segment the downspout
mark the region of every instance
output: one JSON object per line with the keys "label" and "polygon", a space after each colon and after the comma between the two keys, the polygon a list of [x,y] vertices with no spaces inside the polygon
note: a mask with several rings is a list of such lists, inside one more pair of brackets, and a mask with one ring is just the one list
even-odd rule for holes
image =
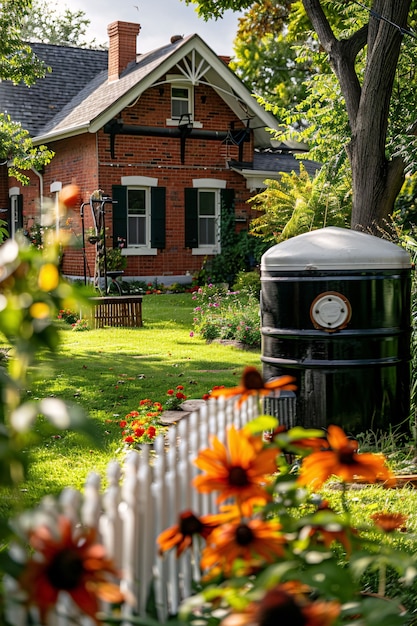
{"label": "downspout", "polygon": [[31,170],[38,176],[39,180],[39,187],[40,199],[39,203],[40,211],[40,222],[42,225],[43,211],[44,206],[43,202],[44,186],[43,181],[43,177],[41,173],[33,167],[31,167]]}

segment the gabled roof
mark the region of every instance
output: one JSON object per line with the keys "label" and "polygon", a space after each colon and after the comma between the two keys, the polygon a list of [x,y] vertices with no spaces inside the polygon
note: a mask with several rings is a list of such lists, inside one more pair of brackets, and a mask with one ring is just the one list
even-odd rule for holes
{"label": "gabled roof", "polygon": [[[106,51],[33,44],[33,50],[53,68],[53,72],[29,89],[23,85],[7,90],[15,94],[9,96],[9,112],[14,119],[21,121],[24,127],[28,128],[36,144],[88,132],[95,133],[150,87],[165,81],[165,75],[174,69],[178,64],[186,59],[187,79],[195,83],[209,83],[240,119],[254,129],[256,146],[269,145],[270,136],[265,127],[278,128],[275,118],[261,107],[240,80],[197,34],[193,34],[140,56],[124,70],[117,81],[108,82]],[[3,99],[0,86],[0,102],[5,102],[7,98]]]}
{"label": "gabled roof", "polygon": [[36,55],[45,62],[46,66],[53,68],[53,72],[48,72],[44,78],[40,79],[29,88],[24,84],[14,85],[9,81],[0,81],[0,105],[1,111],[9,113],[15,121],[19,121],[32,137],[36,136],[65,105],[73,99],[80,90],[90,83],[92,78],[107,68],[108,62],[108,50],[100,50],[84,49],[73,47],[39,43],[31,43],[31,48]]}

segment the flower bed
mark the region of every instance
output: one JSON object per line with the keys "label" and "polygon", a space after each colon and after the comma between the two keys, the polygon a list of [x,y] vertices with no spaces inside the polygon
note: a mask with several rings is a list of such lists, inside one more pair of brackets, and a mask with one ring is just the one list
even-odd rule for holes
{"label": "flower bed", "polygon": [[134,446],[142,444],[151,444],[158,435],[166,433],[168,427],[160,422],[160,418],[164,411],[180,409],[181,404],[188,398],[184,393],[184,385],[179,385],[174,389],[167,389],[167,398],[164,403],[147,398],[140,401],[138,409],[130,412],[119,423],[122,433],[123,442],[129,446]]}

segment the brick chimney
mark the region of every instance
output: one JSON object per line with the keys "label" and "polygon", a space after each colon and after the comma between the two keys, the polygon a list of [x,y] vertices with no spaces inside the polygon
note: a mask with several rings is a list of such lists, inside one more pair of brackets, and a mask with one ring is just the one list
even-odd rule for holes
{"label": "brick chimney", "polygon": [[121,72],[127,67],[129,63],[136,60],[136,55],[137,37],[140,31],[140,25],[135,23],[117,21],[110,24],[107,29],[109,40],[108,81],[114,81],[119,79]]}

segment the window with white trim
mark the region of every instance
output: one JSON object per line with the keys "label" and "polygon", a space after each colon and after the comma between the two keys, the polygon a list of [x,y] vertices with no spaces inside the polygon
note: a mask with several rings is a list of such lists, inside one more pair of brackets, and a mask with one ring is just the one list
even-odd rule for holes
{"label": "window with white trim", "polygon": [[149,234],[150,232],[150,215],[149,188],[127,188],[127,213],[128,217],[127,240],[127,246],[148,246],[150,238]]}
{"label": "window with white trim", "polygon": [[171,119],[179,121],[186,118],[189,114],[191,123],[192,119],[192,110],[191,91],[191,87],[174,84],[171,85]]}
{"label": "window with white trim", "polygon": [[206,255],[217,254],[221,253],[222,221],[222,215],[234,215],[234,189],[226,189],[226,181],[219,179],[206,179],[193,179],[193,187],[185,189],[184,203],[185,207],[185,248],[191,248],[194,255]]}
{"label": "window with white trim", "polygon": [[112,193],[115,203],[113,207],[113,246],[122,248],[122,255],[156,255],[158,250],[165,248],[165,218],[166,188],[157,186],[159,181],[155,178],[140,176],[127,176],[121,178],[122,185],[113,185]]}
{"label": "window with white trim", "polygon": [[198,248],[209,246],[216,249],[219,244],[219,194],[218,190],[208,189],[198,189]]}

